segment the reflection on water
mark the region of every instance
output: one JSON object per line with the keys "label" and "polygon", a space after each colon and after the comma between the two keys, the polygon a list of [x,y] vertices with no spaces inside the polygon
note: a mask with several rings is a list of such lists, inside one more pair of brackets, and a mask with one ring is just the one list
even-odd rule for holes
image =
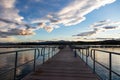
{"label": "reflection on water", "polygon": [[[0,74],[2,74],[2,73],[7,71],[13,69],[15,65],[15,52],[11,53],[5,54],[1,54],[0,57]],[[22,52],[18,52],[17,66],[18,66],[27,62],[28,61],[33,59],[33,51],[26,51]],[[12,73],[13,75],[14,70],[11,71],[6,73],[6,75],[3,75],[3,77],[0,76],[0,79],[5,80],[13,80],[13,76],[15,76],[10,74]],[[27,70],[29,70],[29,67],[32,65],[28,64],[24,66],[24,68],[21,67],[17,68],[17,69],[16,73],[19,77],[24,69],[25,68],[27,67]],[[0,48],[0,52],[5,52],[9,51],[22,50],[20,48]],[[7,78],[11,77],[11,79],[5,79],[6,77],[5,76],[8,75],[12,75]],[[23,51],[24,48],[22,48]],[[25,49],[29,49],[27,48],[26,48]]]}
{"label": "reflection on water", "polygon": [[[109,68],[109,53],[102,52],[98,51],[95,51],[95,60],[108,68]],[[108,70],[102,66],[97,63],[96,63],[95,67],[97,67],[95,69],[97,70],[95,70],[98,75],[104,80],[109,80],[109,70]],[[118,55],[112,54],[112,71],[116,72],[116,73],[120,74],[120,55]],[[89,53],[91,52],[91,49],[95,49],[107,51],[120,53],[120,48],[90,48]],[[88,60],[88,64],[92,69],[93,67],[93,61],[90,56],[89,54]],[[112,74],[112,80],[120,80],[120,77],[116,75],[113,73]],[[80,55],[82,59],[86,62],[86,56],[83,56],[81,55],[79,49],[78,51],[79,57]],[[83,54],[86,55],[86,51],[87,50],[83,49]],[[81,52],[82,54],[82,51]]]}
{"label": "reflection on water", "polygon": [[[4,68],[9,66],[13,64],[10,63],[14,61],[10,60],[14,58],[10,58],[14,56],[12,54],[14,53],[10,54],[0,55],[0,68],[1,70],[4,66]],[[10,49],[6,48],[0,48],[0,52],[12,51],[16,49],[13,48],[8,48]],[[9,63],[9,64],[8,65],[8,63]]]}
{"label": "reflection on water", "polygon": [[[109,54],[102,52],[98,52],[96,53],[100,53],[96,55],[96,57],[97,61],[98,61],[107,66],[108,68],[109,62]],[[112,54],[112,70],[117,71],[120,75],[120,55],[118,55]],[[115,52],[120,53],[120,48],[108,48],[104,49],[100,49],[102,50]]]}
{"label": "reflection on water", "polygon": [[[11,68],[14,66],[15,58],[15,51],[14,53],[6,54],[1,54],[0,57],[0,69],[8,67]],[[33,59],[32,56],[33,58],[33,53],[31,51],[28,51],[24,52],[19,52],[18,59],[18,63],[19,61],[18,65],[21,64],[26,63],[24,62],[31,60],[29,59]],[[19,50],[21,49],[15,48],[0,48],[0,52],[5,52],[10,51]],[[28,55],[28,53],[29,53],[29,54]]]}
{"label": "reflection on water", "polygon": [[[95,56],[97,61],[101,63],[107,67],[109,68],[109,54],[104,52],[96,51],[96,56]],[[112,70],[118,73],[119,75],[120,73],[120,55],[118,55],[112,54]],[[109,76],[109,71],[101,66],[97,64],[96,67],[96,72],[100,74],[99,75],[103,77],[103,80],[108,80],[109,79],[108,74]],[[120,48],[98,48],[96,49],[107,51],[115,52],[120,53]],[[111,80],[120,80],[120,77],[119,77],[112,73],[112,77],[113,79]],[[91,61],[92,62],[88,65],[91,65],[91,68],[92,66],[91,63],[93,62]],[[90,61],[90,58],[89,59]]]}
{"label": "reflection on water", "polygon": [[[17,68],[16,75],[17,73],[17,78],[18,80],[28,73],[30,73],[33,69],[33,62],[32,60],[34,59],[34,56],[35,50],[30,50],[32,51],[28,51],[18,52],[17,66],[20,66]],[[11,69],[14,68],[15,64],[15,52],[13,53],[5,54],[1,54],[0,57],[0,80],[13,80],[13,76],[15,75],[12,75],[14,71],[15,70],[10,71],[9,73],[7,72],[5,76],[4,74],[2,75],[1,76],[2,73],[7,71]],[[0,48],[0,53],[2,52],[13,51],[27,49],[29,48]],[[37,56],[41,54],[38,53],[38,51],[35,52],[37,52],[36,54],[36,58],[37,58],[36,62],[36,66],[40,65],[41,63],[42,65],[43,60],[43,56],[39,56],[39,57]],[[45,62],[48,58],[48,54],[47,56],[48,51],[52,52],[52,48],[49,49],[49,51],[46,47],[45,51],[45,55],[46,53],[45,58]],[[56,53],[60,50],[56,50],[55,53]],[[50,57],[54,56],[50,54],[49,57]],[[38,49],[41,51],[41,48]],[[28,63],[26,62],[31,61],[32,61]],[[23,65],[24,64],[26,65]]]}
{"label": "reflection on water", "polygon": [[[15,53],[10,53],[12,54],[1,54],[0,57],[0,73],[10,69],[13,68],[14,68],[15,57]],[[34,57],[34,50],[32,51],[19,52],[18,58],[18,62],[17,64],[18,66],[27,62],[28,61],[32,60]],[[96,53],[96,60],[108,67],[109,67],[109,55],[107,53],[96,51],[97,55]],[[33,66],[33,62],[30,63],[24,66],[22,66],[18,68],[17,67],[17,72],[18,78],[30,72],[31,70],[32,72]],[[120,74],[120,56],[118,55],[112,55],[112,70]],[[97,70],[95,71],[100,73],[99,74],[105,79],[103,80],[108,80],[108,75],[109,71],[102,67],[98,65],[96,67]],[[108,51],[116,52],[120,53],[120,48],[96,48],[98,49]],[[20,50],[21,48],[0,48],[0,52],[12,51],[16,50]],[[38,65],[42,63],[42,61],[43,57],[39,57],[37,61],[36,61]],[[113,80],[120,80],[120,77],[116,76],[117,75],[112,74],[113,76]],[[89,62],[90,62],[89,64],[92,68],[92,61],[89,57]],[[2,79],[0,78],[2,80],[14,80],[12,79]],[[47,60],[48,56],[47,58],[48,55],[47,54],[45,59]],[[22,51],[24,49],[29,49],[27,48],[22,48]],[[49,51],[47,50],[44,52],[46,53]],[[13,75],[13,70],[10,74],[12,73]]]}

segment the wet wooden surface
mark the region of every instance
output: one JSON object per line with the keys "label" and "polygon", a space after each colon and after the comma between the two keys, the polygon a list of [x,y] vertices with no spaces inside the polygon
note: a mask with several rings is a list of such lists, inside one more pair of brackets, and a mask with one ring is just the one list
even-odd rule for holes
{"label": "wet wooden surface", "polygon": [[74,57],[74,54],[69,47],[66,47],[66,48],[62,50],[56,55],[52,58],[50,59],[42,65],[34,72],[25,77],[23,80],[99,80],[98,77],[94,74],[92,72],[88,66],[86,66],[86,64],[77,56],[78,57]]}

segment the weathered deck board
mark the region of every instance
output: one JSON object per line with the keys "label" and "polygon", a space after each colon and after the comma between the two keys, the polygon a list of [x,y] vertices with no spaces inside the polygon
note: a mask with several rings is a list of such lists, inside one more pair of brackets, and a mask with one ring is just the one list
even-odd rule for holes
{"label": "weathered deck board", "polygon": [[36,72],[33,73],[25,77],[24,80],[98,80],[98,77],[94,74],[92,72],[88,66],[86,66],[86,64],[78,57],[74,57],[74,55],[72,51],[71,52],[70,48],[66,47],[66,48],[62,50],[56,55],[51,59],[49,60],[37,69]]}

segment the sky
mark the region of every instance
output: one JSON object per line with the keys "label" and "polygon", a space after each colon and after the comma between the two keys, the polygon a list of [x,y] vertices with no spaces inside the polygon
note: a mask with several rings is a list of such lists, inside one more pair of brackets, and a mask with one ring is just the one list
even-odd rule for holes
{"label": "sky", "polygon": [[0,42],[31,42],[50,41],[57,41],[61,40],[72,41],[90,41],[114,39],[120,39],[120,15],[119,17],[120,11],[120,0],[0,0]]}

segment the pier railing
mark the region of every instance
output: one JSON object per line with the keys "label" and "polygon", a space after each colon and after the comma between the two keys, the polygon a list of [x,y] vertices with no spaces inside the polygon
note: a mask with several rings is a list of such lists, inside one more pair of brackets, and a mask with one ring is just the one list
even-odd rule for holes
{"label": "pier railing", "polygon": [[[120,77],[120,74],[113,70],[112,70],[112,55],[120,55],[120,53],[112,52],[111,51],[104,51],[104,50],[92,49],[91,50],[89,48],[73,48],[79,51],[79,54],[78,54],[80,57],[86,63],[86,65],[89,65],[88,62],[91,62],[88,60],[91,57],[92,60],[92,70],[93,70],[93,73],[96,73],[97,74],[97,72],[96,72],[96,66],[97,64],[101,65],[103,67],[109,71],[109,74],[108,77],[109,79],[108,80],[112,80],[112,73],[113,73],[119,77]],[[108,61],[109,63],[108,63],[108,67],[107,66],[96,60],[96,54],[99,54],[99,53],[97,53],[99,51],[99,52],[104,52],[104,53],[109,55]],[[101,79],[104,79],[98,75]],[[96,63],[98,63],[96,64]],[[101,53],[100,54],[101,54]]]}
{"label": "pier railing", "polygon": [[[95,73],[96,66],[95,68],[96,63],[97,63],[108,70],[109,70],[109,80],[112,80],[112,73],[113,73],[120,77],[120,74],[112,70],[112,55],[120,55],[120,53],[113,52],[101,50],[96,49],[92,49],[91,52],[91,57],[93,61],[93,72]],[[109,60],[108,58],[109,64],[108,62],[109,66],[110,67],[107,67],[98,61],[97,62],[95,55],[96,57],[96,51],[107,53],[109,56]]]}
{"label": "pier railing", "polygon": [[[47,60],[44,58],[48,57],[46,58],[48,59],[55,55],[56,53],[55,54],[57,47],[49,47],[45,48],[47,47],[43,47],[41,48],[27,49],[23,50],[19,50],[6,52],[1,52],[0,55],[10,54],[14,54],[15,58],[14,56],[14,63],[13,61],[14,65],[13,66],[15,67],[10,68],[7,70],[0,72],[0,79],[3,80],[21,80],[24,76],[28,74],[28,73],[19,77],[17,74],[17,69],[23,66],[27,65],[27,64],[32,62],[32,64],[33,70],[32,68],[31,72],[34,71],[35,71],[37,64],[37,59],[38,61],[39,57],[42,57],[42,61],[41,62],[43,63]],[[22,52],[26,52],[27,51],[33,51],[33,59],[29,60],[22,64],[18,65],[19,63],[19,59],[18,61],[19,57],[19,54]],[[6,73],[10,73],[10,76],[8,77],[5,76],[9,74]],[[47,54],[45,50],[45,49],[47,49]],[[12,76],[13,73],[13,78]],[[12,74],[11,72],[12,70]]]}

